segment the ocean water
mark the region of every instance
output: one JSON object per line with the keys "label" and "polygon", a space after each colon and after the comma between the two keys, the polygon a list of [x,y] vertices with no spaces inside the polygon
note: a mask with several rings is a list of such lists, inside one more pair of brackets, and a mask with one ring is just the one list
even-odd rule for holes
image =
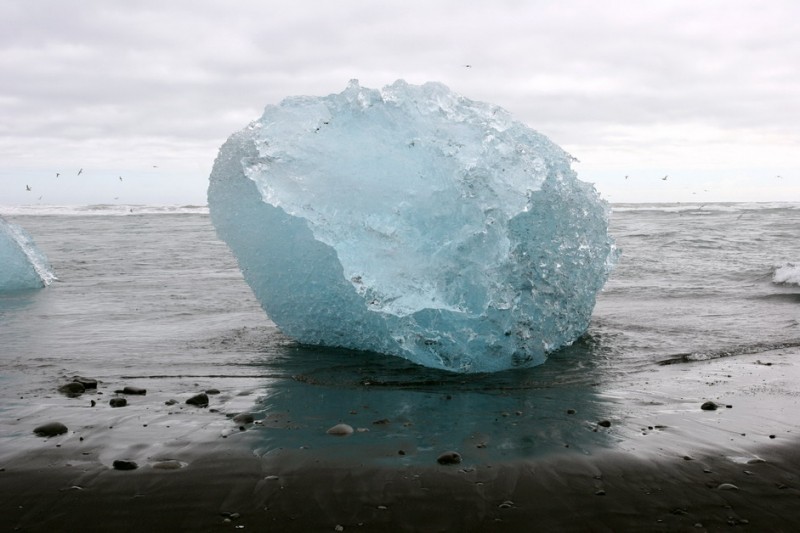
{"label": "ocean water", "polygon": [[[88,207],[0,207],[0,214],[25,228],[48,257],[59,280],[45,289],[0,296],[0,447],[6,455],[43,444],[30,433],[33,424],[59,418],[72,430],[64,439],[95,438],[113,453],[151,455],[153,448],[231,437],[264,455],[286,450],[320,450],[332,457],[356,455],[389,462],[427,462],[446,449],[469,450],[470,461],[526,457],[568,447],[582,453],[624,441],[625,431],[596,432],[596,420],[619,415],[621,402],[647,403],[637,392],[648,382],[649,400],[660,390],[651,383],[664,368],[685,368],[684,377],[693,373],[693,361],[735,358],[800,347],[800,204],[615,204],[610,229],[623,253],[597,304],[588,333],[574,344],[555,353],[540,367],[487,375],[460,375],[426,369],[389,356],[303,346],[281,335],[258,306],[227,247],[216,236],[205,207],[92,206]],[[76,374],[99,379],[100,391],[69,399],[56,389]],[[146,387],[149,393],[123,409],[109,409],[106,400],[125,384]],[[208,410],[186,409],[183,402],[194,393],[215,387]],[[358,432],[345,440],[331,437],[324,430],[339,422],[351,424]],[[241,431],[229,418],[242,410],[253,413],[257,423]],[[99,425],[122,427],[115,437],[101,436]],[[640,411],[628,404],[626,416],[634,420]],[[143,425],[155,428],[148,439],[141,434]],[[177,399],[179,408],[165,405],[168,399]],[[89,398],[98,400],[90,416]]]}

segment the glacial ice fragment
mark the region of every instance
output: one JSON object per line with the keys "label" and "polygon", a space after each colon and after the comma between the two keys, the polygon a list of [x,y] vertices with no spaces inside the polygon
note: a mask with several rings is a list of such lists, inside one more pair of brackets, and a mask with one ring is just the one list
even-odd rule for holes
{"label": "glacial ice fragment", "polygon": [[303,343],[350,348],[400,356],[426,366],[462,372],[494,371],[543,363],[548,352],[571,343],[586,331],[596,299],[617,253],[607,232],[608,208],[591,185],[579,181],[571,166],[571,157],[547,138],[515,120],[499,107],[466,99],[435,82],[416,87],[400,80],[381,90],[363,88],[354,79],[342,93],[322,97],[296,96],[266,107],[262,117],[231,137],[222,145],[211,174],[208,197],[213,224],[236,256],[244,276],[270,318],[286,334]]}
{"label": "glacial ice fragment", "polygon": [[18,225],[10,223],[0,217],[0,292],[6,292],[29,289],[41,288],[47,285],[56,278],[50,267],[45,255],[38,249],[33,240],[23,228]]}

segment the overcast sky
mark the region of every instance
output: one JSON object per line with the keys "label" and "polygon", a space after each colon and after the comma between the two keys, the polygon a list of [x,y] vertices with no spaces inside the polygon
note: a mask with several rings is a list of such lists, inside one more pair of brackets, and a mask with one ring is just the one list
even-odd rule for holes
{"label": "overcast sky", "polygon": [[466,0],[208,1],[128,1],[3,0],[0,13],[0,205],[122,203],[205,204],[208,175],[220,145],[231,134],[260,116],[263,107],[295,94],[324,95],[342,91],[351,77],[368,87],[380,88],[401,77],[412,84],[438,80],[466,97],[501,105],[516,118],[552,139],[581,161],[573,166],[582,180],[592,182],[610,202],[689,201],[800,201],[800,3],[795,0],[749,1],[470,1]]}

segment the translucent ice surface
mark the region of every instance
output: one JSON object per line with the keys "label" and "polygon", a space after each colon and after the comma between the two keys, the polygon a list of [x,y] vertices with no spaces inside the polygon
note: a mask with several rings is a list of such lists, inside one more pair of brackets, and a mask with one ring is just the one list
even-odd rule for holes
{"label": "translucent ice surface", "polygon": [[597,295],[608,275],[617,251],[607,233],[608,208],[591,185],[579,181],[571,166],[572,158],[547,138],[511,118],[502,108],[466,99],[435,82],[416,87],[400,80],[381,90],[365,88],[353,80],[343,92],[325,97],[293,97],[266,108],[262,117],[228,139],[221,149],[210,177],[209,206],[217,233],[231,246],[246,279],[269,316],[285,333],[303,343],[353,348],[404,357],[422,365],[462,372],[494,371],[543,363],[548,352],[575,341],[587,328]]}
{"label": "translucent ice surface", "polygon": [[45,286],[55,279],[54,275],[44,255],[36,246],[32,239],[22,227],[8,222],[0,217],[0,292],[40,288]]}

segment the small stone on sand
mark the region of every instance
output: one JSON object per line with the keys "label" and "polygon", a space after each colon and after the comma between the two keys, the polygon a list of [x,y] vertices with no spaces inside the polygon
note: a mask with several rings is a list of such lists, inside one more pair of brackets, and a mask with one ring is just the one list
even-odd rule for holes
{"label": "small stone on sand", "polygon": [[80,383],[84,386],[85,389],[97,389],[98,381],[93,378],[88,378],[81,376],[74,376],[72,381]]}
{"label": "small stone on sand", "polygon": [[69,396],[77,396],[86,391],[84,385],[78,382],[73,382],[60,386],[58,391]]}
{"label": "small stone on sand", "polygon": [[448,451],[441,454],[437,457],[437,461],[439,464],[446,465],[459,464],[462,460],[461,456],[458,452],[452,451]]}
{"label": "small stone on sand", "polygon": [[250,413],[245,412],[235,415],[232,419],[234,423],[241,424],[249,424],[254,422],[254,416]]}
{"label": "small stone on sand", "polygon": [[205,390],[206,394],[213,395],[220,394],[220,392],[219,390],[215,388],[210,388],[212,389]]}
{"label": "small stone on sand", "polygon": [[115,460],[112,465],[114,469],[119,470],[134,470],[138,468],[138,466],[136,462],[129,460]]}
{"label": "small stone on sand", "polygon": [[722,483],[716,488],[719,490],[739,490],[739,489],[736,485],[729,483]]}
{"label": "small stone on sand", "polygon": [[186,404],[193,405],[201,407],[207,407],[209,403],[209,399],[206,393],[200,393],[186,400]]}
{"label": "small stone on sand", "polygon": [[124,398],[113,398],[109,400],[109,405],[113,408],[123,407],[127,405],[127,400]]}
{"label": "small stone on sand", "polygon": [[120,391],[124,394],[133,395],[146,395],[147,391],[143,388],[132,386],[126,386]]}
{"label": "small stone on sand", "polygon": [[349,424],[340,423],[328,429],[326,433],[330,435],[339,436],[348,436],[352,434],[355,430]]}
{"label": "small stone on sand", "polygon": [[567,414],[570,415],[576,414],[576,410],[574,409],[567,409]]}
{"label": "small stone on sand", "polygon": [[152,469],[165,470],[177,470],[182,468],[186,465],[180,461],[174,460],[161,460],[163,461],[158,461],[152,464]]}
{"label": "small stone on sand", "polygon": [[67,432],[68,428],[63,424],[59,422],[49,422],[51,423],[44,424],[35,428],[34,433],[39,436],[50,437],[62,434]]}
{"label": "small stone on sand", "polygon": [[603,420],[598,422],[598,425],[602,427],[606,427],[607,428],[611,426],[611,422],[608,420]]}
{"label": "small stone on sand", "polygon": [[701,405],[701,409],[703,410],[712,411],[710,410],[715,410],[718,408],[717,404],[711,401],[707,401]]}
{"label": "small stone on sand", "polygon": [[169,406],[174,405],[178,403],[178,401],[174,399],[171,399],[164,402],[164,404]]}

